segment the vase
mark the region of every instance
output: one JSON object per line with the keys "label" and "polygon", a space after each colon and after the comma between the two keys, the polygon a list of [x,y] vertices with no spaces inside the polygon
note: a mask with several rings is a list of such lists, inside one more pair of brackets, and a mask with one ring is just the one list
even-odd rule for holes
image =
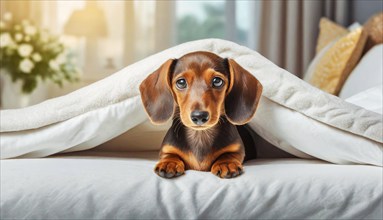
{"label": "vase", "polygon": [[1,109],[9,109],[22,108],[28,106],[30,103],[30,94],[28,94],[22,93],[22,82],[19,80],[15,81],[17,82],[12,82],[11,76],[7,73],[4,72],[4,70],[1,70],[0,77],[1,93],[1,97],[0,101],[1,105]]}
{"label": "vase", "polygon": [[48,98],[48,87],[46,83],[38,79],[37,86],[32,92],[27,94],[22,92],[22,81],[18,80],[15,82],[13,82],[9,73],[5,72],[7,70],[1,69],[0,72],[0,109],[8,109],[23,108],[35,104],[42,102]]}

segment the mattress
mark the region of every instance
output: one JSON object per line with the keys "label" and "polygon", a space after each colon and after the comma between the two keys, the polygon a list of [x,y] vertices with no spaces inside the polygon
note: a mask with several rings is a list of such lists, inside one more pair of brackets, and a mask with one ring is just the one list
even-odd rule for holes
{"label": "mattress", "polygon": [[252,219],[256,218],[273,219],[283,218],[288,219],[383,219],[382,183],[383,175],[381,167],[365,165],[338,165],[316,160],[289,158],[251,160],[245,163],[245,174],[233,179],[220,179],[208,172],[186,171],[185,175],[175,179],[163,179],[154,174],[153,169],[157,159],[158,152],[106,152],[87,151],[34,159],[23,159],[1,160],[1,218],[58,219],[156,219],[160,218],[185,219],[205,218],[224,219]]}

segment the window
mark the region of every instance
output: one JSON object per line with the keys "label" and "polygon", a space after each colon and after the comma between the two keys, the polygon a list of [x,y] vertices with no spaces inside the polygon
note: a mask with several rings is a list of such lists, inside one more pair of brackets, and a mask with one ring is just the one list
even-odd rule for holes
{"label": "window", "polygon": [[[259,12],[257,6],[261,2],[252,0],[245,0],[237,1],[225,0],[205,1],[201,0],[185,1],[151,1],[131,0],[127,1],[119,0],[114,1],[104,0],[78,0],[74,1],[60,0],[31,0],[29,1],[8,1],[1,4],[6,6],[21,18],[32,18],[39,24],[60,36],[65,43],[72,48],[77,56],[76,60],[83,72],[82,81],[78,84],[65,85],[64,89],[56,88],[51,97],[62,95],[80,87],[101,79],[115,72],[129,64],[133,63],[150,55],[184,42],[207,38],[219,38],[233,41],[256,50],[257,25]],[[66,30],[66,26],[75,12],[83,11],[90,7],[96,7],[101,15],[107,33],[102,36],[91,36]],[[77,30],[87,27],[85,23],[77,26]],[[81,23],[77,19],[75,23]]]}
{"label": "window", "polygon": [[[256,26],[253,18],[260,13],[253,13],[257,1],[230,1],[226,0],[208,1],[199,0],[195,1],[109,1],[102,0],[96,1],[77,0],[73,1],[54,0],[56,1],[43,1],[43,24],[59,34],[64,33],[63,38],[77,50],[79,61],[84,70],[84,79],[94,81],[104,77],[122,68],[129,63],[134,62],[169,47],[189,41],[207,38],[218,38],[230,40],[252,48],[256,47]],[[89,37],[79,36],[75,37],[65,33],[64,27],[74,12],[89,7],[90,3],[96,5],[105,15],[107,31],[107,36],[94,38],[90,41]],[[127,31],[127,26],[132,20],[134,24],[133,31]],[[129,47],[124,46],[128,42],[133,45]],[[130,52],[130,59],[126,58]]]}
{"label": "window", "polygon": [[176,28],[177,32],[176,33],[177,43],[182,43],[194,40],[206,38],[225,38],[225,1],[177,1],[176,6],[176,20],[177,24]]}
{"label": "window", "polygon": [[218,38],[230,40],[249,47],[254,48],[256,47],[256,33],[258,26],[258,14],[256,10],[259,2],[255,1],[229,1],[222,0],[218,1],[176,1],[176,43],[182,43],[194,40],[209,38]]}
{"label": "window", "polygon": [[[43,13],[42,24],[55,33],[61,35],[62,40],[76,52],[78,61],[83,70],[83,74],[82,79],[86,81],[96,81],[120,69],[125,65],[123,61],[124,55],[123,47],[124,41],[124,1],[87,1],[83,0],[67,1],[58,0],[56,1],[43,1],[42,5]],[[95,7],[100,10],[105,24],[106,34],[101,36],[94,35],[92,36],[87,36],[80,34],[66,33],[69,31],[64,28],[68,25],[70,19],[76,12],[83,13],[84,9],[88,9],[91,7]],[[80,23],[79,27],[72,27],[72,29],[76,29],[82,28],[81,25],[86,26],[85,22],[81,24],[82,20],[76,17],[75,23]]]}

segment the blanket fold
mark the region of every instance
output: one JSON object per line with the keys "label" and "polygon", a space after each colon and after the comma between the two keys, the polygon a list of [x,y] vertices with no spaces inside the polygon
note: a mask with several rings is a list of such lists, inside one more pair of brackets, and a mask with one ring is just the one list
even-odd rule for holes
{"label": "blanket fold", "polygon": [[[207,51],[215,53],[220,56],[232,58],[256,77],[263,84],[263,102],[259,107],[259,113],[270,106],[266,103],[272,103],[284,109],[299,114],[304,118],[362,139],[381,152],[383,139],[382,130],[383,130],[382,115],[351,104],[311,86],[287,71],[280,68],[256,52],[232,42],[216,39],[206,39],[182,44],[158,53],[129,66],[102,80],[64,96],[48,100],[40,104],[22,109],[0,111],[1,121],[0,127],[1,137],[1,158],[7,158],[25,155],[40,157],[50,155],[58,152],[92,148],[114,137],[147,120],[139,98],[139,83],[169,58],[177,58],[187,53],[195,51]],[[52,146],[60,131],[71,135],[63,139],[60,147]],[[263,121],[253,120],[253,128],[262,134]],[[57,127],[68,125],[79,132],[65,132]],[[268,130],[264,138],[272,142],[278,142],[272,139],[272,131]],[[87,132],[86,138],[81,135],[84,127],[91,130],[96,128],[101,130]],[[264,116],[257,112],[255,118]],[[74,137],[81,137],[78,141],[73,141]],[[299,121],[297,124],[291,126],[299,126]],[[106,131],[107,126],[110,130]]]}

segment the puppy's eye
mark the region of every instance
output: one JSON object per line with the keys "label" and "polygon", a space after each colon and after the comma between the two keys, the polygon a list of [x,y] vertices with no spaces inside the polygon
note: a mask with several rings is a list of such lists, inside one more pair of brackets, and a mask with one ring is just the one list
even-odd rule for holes
{"label": "puppy's eye", "polygon": [[181,78],[182,79],[178,79],[176,82],[176,87],[181,90],[186,88],[187,87],[187,83],[185,79]]}
{"label": "puppy's eye", "polygon": [[224,83],[223,79],[222,79],[218,77],[214,77],[212,81],[212,87],[217,88],[219,88],[223,86],[224,84]]}

